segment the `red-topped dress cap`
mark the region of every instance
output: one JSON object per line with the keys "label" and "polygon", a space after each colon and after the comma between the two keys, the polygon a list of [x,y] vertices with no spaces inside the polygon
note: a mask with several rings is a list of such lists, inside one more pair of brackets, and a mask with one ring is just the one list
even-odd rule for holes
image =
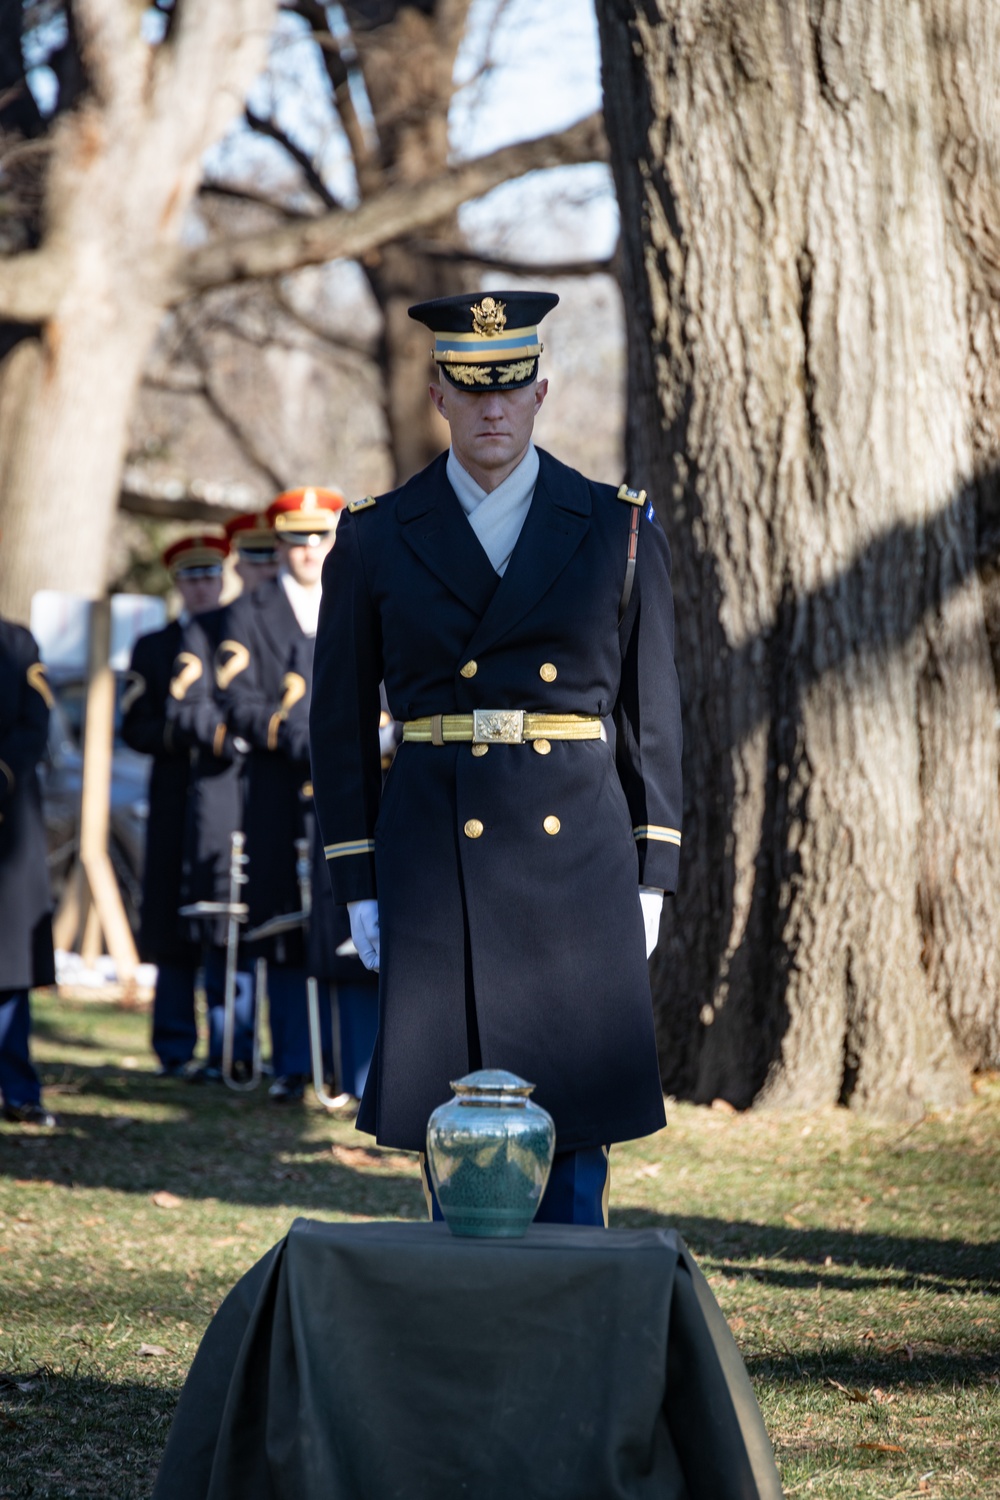
{"label": "red-topped dress cap", "polygon": [[346,504],[345,497],[337,490],[318,487],[305,487],[282,492],[267,509],[266,518],[280,536],[288,533],[303,534],[315,534],[333,530],[337,523],[337,514]]}
{"label": "red-topped dress cap", "polygon": [[274,552],[276,541],[275,533],[263,511],[258,513],[243,513],[232,518],[225,523],[225,532],[230,544],[239,552]]}
{"label": "red-topped dress cap", "polygon": [[220,566],[230,550],[228,538],[217,533],[198,533],[176,540],[165,549],[162,556],[163,563],[172,572],[182,569],[212,566]]}

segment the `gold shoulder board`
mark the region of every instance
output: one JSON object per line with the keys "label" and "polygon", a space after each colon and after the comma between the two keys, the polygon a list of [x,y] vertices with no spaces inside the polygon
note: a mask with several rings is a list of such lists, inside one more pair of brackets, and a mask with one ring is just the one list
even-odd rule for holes
{"label": "gold shoulder board", "polygon": [[349,502],[347,506],[349,513],[353,514],[375,506],[376,502],[376,498],[370,495],[363,499]]}
{"label": "gold shoulder board", "polygon": [[629,488],[626,484],[622,484],[617,493],[617,498],[633,505],[638,506],[645,503],[647,496],[646,490],[637,490]]}

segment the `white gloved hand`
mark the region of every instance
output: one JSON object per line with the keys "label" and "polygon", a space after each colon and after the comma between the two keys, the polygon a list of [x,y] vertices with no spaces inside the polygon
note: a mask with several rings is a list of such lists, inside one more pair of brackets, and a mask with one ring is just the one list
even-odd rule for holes
{"label": "white gloved hand", "polygon": [[358,954],[366,968],[372,971],[379,970],[380,948],[378,905],[375,899],[364,899],[347,903],[352,938]]}
{"label": "white gloved hand", "polygon": [[664,893],[662,889],[642,886],[638,890],[645,931],[646,957],[649,958],[657,945]]}

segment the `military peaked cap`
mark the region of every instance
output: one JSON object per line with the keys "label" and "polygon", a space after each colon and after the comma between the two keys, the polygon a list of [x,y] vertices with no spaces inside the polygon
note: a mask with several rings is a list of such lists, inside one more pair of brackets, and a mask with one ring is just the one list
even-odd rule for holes
{"label": "military peaked cap", "polygon": [[517,389],[535,380],[542,346],[537,325],[559,300],[557,294],[534,291],[500,291],[439,298],[409,307],[409,316],[426,325],[436,337],[432,356],[449,381],[458,388],[475,392]]}
{"label": "military peaked cap", "polygon": [[249,555],[252,560],[262,561],[271,560],[276,556],[277,542],[276,534],[263,513],[245,513],[231,518],[225,525],[226,537],[238,553]]}
{"label": "military peaked cap", "polygon": [[163,565],[175,576],[195,569],[216,568],[221,569],[223,561],[229,551],[229,543],[225,536],[207,533],[198,533],[179,539],[166,548],[162,556]]}
{"label": "military peaked cap", "polygon": [[338,519],[337,513],[346,505],[345,497],[337,490],[316,487],[306,487],[283,492],[269,506],[266,513],[267,522],[273,527],[279,536],[292,543],[298,538],[318,537],[334,530]]}

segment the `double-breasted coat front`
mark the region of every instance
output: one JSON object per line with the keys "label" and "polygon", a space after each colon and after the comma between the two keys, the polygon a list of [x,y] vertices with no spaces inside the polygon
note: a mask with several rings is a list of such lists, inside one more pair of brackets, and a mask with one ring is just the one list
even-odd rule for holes
{"label": "double-breasted coat front", "polygon": [[[525,523],[503,578],[495,573],[447,479],[444,455],[398,490],[343,518],[324,573],[311,714],[312,781],[337,901],[378,897],[381,936],[379,1040],[357,1124],[393,1147],[423,1150],[429,1112],[450,1096],[449,1082],[477,1066],[508,1068],[536,1084],[535,1099],[555,1116],[558,1150],[604,1144],[653,1132],[664,1120],[638,885],[675,889],[679,841],[681,736],[667,540],[651,508],[643,512],[632,600],[618,625],[632,510],[610,486],[593,483],[540,450],[539,476]],[[383,677],[390,710],[400,720],[498,707],[614,718],[617,750],[600,740],[495,745],[402,743],[382,791],[378,746],[379,684]]]}
{"label": "double-breasted coat front", "polygon": [[[250,747],[244,763],[244,827],[249,880],[246,889],[250,928],[274,917],[301,910],[302,903],[296,870],[295,839],[312,837],[312,789],[310,783],[308,720],[314,640],[302,630],[280,580],[272,579],[234,601],[223,614],[216,656],[216,677],[230,730]],[[306,933],[293,931],[264,944],[251,945],[251,951],[274,962],[301,967],[306,963]]]}
{"label": "double-breasted coat front", "polygon": [[159,963],[198,963],[202,933],[179,916],[179,906],[198,899],[222,899],[228,890],[229,837],[240,818],[239,790],[231,743],[212,693],[213,671],[211,640],[197,617],[185,622],[176,619],[161,630],[139,637],[134,648],[123,700],[122,737],[130,747],[152,757],[139,941],[142,958]]}
{"label": "double-breasted coat front", "polygon": [[0,619],[0,993],[55,982],[51,929],[51,903],[46,860],[46,839],[36,767],[45,753],[51,697],[34,638],[25,627]]}

